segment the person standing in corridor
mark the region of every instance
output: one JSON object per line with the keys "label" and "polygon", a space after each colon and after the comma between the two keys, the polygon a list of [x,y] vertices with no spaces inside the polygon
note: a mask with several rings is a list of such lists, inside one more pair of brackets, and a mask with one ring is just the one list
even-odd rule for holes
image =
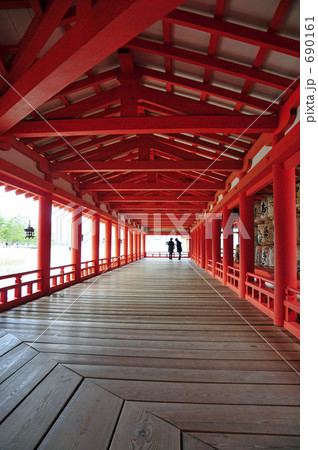
{"label": "person standing in corridor", "polygon": [[179,258],[177,259],[181,260],[182,245],[181,241],[179,241],[176,237],[175,239],[176,243],[177,251],[179,255]]}
{"label": "person standing in corridor", "polygon": [[175,245],[172,238],[169,239],[171,240],[167,242],[169,255],[169,259],[172,259],[172,255],[175,247]]}

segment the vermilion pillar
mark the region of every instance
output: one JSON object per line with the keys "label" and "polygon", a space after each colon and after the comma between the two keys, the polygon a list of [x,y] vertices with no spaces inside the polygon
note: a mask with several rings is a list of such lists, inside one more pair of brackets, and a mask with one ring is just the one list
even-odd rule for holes
{"label": "vermilion pillar", "polygon": [[199,249],[200,241],[199,228],[196,228],[195,232],[196,234],[196,260],[195,260],[198,265],[199,263]]}
{"label": "vermilion pillar", "polygon": [[206,270],[208,270],[209,260],[213,259],[212,258],[212,221],[210,217],[208,217],[205,222],[205,264]]}
{"label": "vermilion pillar", "polygon": [[146,234],[143,234],[142,237],[142,246],[143,256],[146,257]]}
{"label": "vermilion pillar", "polygon": [[109,268],[111,264],[111,257],[112,237],[112,224],[110,220],[106,220],[105,227],[105,256],[107,259],[107,264]]}
{"label": "vermilion pillar", "polygon": [[200,257],[201,255],[200,262],[200,266],[203,270],[206,267],[205,262],[205,227],[204,223],[202,224],[201,224],[199,229],[200,231]]}
{"label": "vermilion pillar", "polygon": [[191,258],[194,262],[195,260],[195,231],[192,231],[191,236],[190,242],[189,246],[191,250]]}
{"label": "vermilion pillar", "polygon": [[100,218],[99,214],[95,214],[92,218],[92,259],[94,260],[95,264],[95,273],[98,274],[99,272],[99,255],[100,235]]}
{"label": "vermilion pillar", "polygon": [[223,209],[223,216],[222,220],[223,230],[223,283],[227,285],[227,274],[228,266],[233,266],[233,235],[232,226],[233,224],[229,222],[231,212],[225,206]]}
{"label": "vermilion pillar", "polygon": [[285,287],[297,288],[297,249],[296,226],[296,211],[295,168],[285,170],[282,163],[273,165],[273,182],[274,204],[274,228],[275,232],[274,241],[275,257],[274,274],[275,287],[274,306],[274,324],[278,326],[283,326],[284,322],[284,305]]}
{"label": "vermilion pillar", "polygon": [[212,276],[215,277],[216,273],[216,266],[217,262],[220,262],[221,258],[221,247],[220,243],[221,235],[221,220],[216,218],[213,218],[212,223],[212,258],[213,262],[212,267]]}
{"label": "vermilion pillar", "polygon": [[134,231],[133,238],[133,249],[134,259],[133,259],[134,261],[138,259],[137,256],[137,233],[138,232]]}
{"label": "vermilion pillar", "polygon": [[75,265],[75,279],[78,283],[81,279],[81,254],[82,232],[82,207],[78,207],[72,211],[72,228],[71,251],[71,256],[72,264]]}
{"label": "vermilion pillar", "polygon": [[123,252],[125,256],[125,262],[127,265],[128,261],[128,229],[127,225],[125,225],[124,230],[124,247]]}
{"label": "vermilion pillar", "polygon": [[129,250],[131,258],[130,261],[131,263],[133,260],[133,233],[130,229],[129,231]]}
{"label": "vermilion pillar", "polygon": [[52,199],[50,195],[47,196],[39,197],[39,207],[38,230],[38,253],[37,268],[42,270],[42,290],[44,295],[48,295],[50,288],[50,268],[51,246],[51,221],[52,203]]}
{"label": "vermilion pillar", "polygon": [[240,264],[239,292],[240,298],[245,298],[246,287],[245,286],[247,272],[254,272],[254,204],[253,197],[247,196],[245,192],[240,192],[239,197],[239,214],[240,218],[239,225],[239,236],[240,254],[239,258]]}
{"label": "vermilion pillar", "polygon": [[138,233],[138,259],[142,258],[141,257],[141,235],[142,234]]}
{"label": "vermilion pillar", "polygon": [[118,224],[115,224],[115,256],[119,267],[120,263],[120,228]]}

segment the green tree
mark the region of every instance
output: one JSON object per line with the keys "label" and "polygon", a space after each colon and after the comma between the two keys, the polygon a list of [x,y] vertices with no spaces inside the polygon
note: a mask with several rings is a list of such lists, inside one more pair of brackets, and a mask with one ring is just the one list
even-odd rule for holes
{"label": "green tree", "polygon": [[18,215],[9,219],[0,216],[0,241],[4,242],[8,242],[9,244],[13,244],[18,243],[24,245],[28,242],[35,244],[37,240],[36,237],[32,239],[25,239],[25,234],[24,230],[27,225],[27,219]]}

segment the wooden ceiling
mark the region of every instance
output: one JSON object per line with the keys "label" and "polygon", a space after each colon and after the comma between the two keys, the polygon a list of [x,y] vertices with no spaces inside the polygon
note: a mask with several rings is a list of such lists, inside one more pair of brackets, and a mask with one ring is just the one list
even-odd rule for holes
{"label": "wooden ceiling", "polygon": [[263,133],[272,133],[277,129],[280,110],[298,86],[299,66],[299,0],[157,0],[149,5],[149,0],[89,0],[11,1],[0,1],[0,89],[0,133],[6,136],[15,136],[31,155],[41,155],[46,172],[54,177],[68,177],[81,194],[90,193],[98,204],[105,203],[108,209],[138,219],[139,214],[149,214],[149,230],[153,229],[157,215],[162,214],[161,229],[168,231],[174,227],[173,218],[184,218],[184,225],[187,230],[195,220],[195,214],[206,210],[217,194],[224,190],[229,177],[242,172],[244,159]]}

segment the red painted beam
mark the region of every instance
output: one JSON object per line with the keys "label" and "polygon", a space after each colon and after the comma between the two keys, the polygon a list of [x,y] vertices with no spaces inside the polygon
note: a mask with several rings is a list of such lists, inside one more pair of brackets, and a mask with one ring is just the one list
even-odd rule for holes
{"label": "red painted beam", "polygon": [[233,200],[241,190],[248,191],[250,195],[256,192],[255,189],[262,179],[263,181],[267,177],[272,179],[272,166],[276,163],[283,163],[290,158],[296,153],[298,153],[300,146],[300,123],[297,123],[284,138],[279,141],[268,154],[265,159],[264,158],[252,169],[247,173],[236,187],[227,193],[221,201],[217,204],[213,210],[213,212],[218,212],[224,204],[226,205]]}
{"label": "red painted beam", "polygon": [[158,81],[162,81],[194,91],[235,102],[239,102],[251,107],[262,111],[267,110],[271,112],[278,112],[278,106],[267,101],[244,94],[239,93],[212,85],[208,83],[204,83],[178,76],[146,68],[138,69],[138,73],[143,77]]}
{"label": "red painted beam", "polygon": [[109,91],[103,92],[90,97],[85,99],[60,108],[49,113],[44,114],[44,117],[48,120],[55,119],[70,118],[74,118],[109,105],[119,101],[121,92],[121,88],[117,87]]}
{"label": "red painted beam", "polygon": [[221,189],[225,187],[224,182],[219,182],[219,181],[211,183],[206,182],[204,183],[198,181],[189,188],[191,182],[177,183],[162,183],[164,182],[151,183],[143,182],[139,183],[129,182],[117,183],[113,183],[111,188],[107,183],[98,181],[100,182],[92,183],[89,182],[80,184],[80,189],[82,192],[91,191],[95,192],[98,191],[113,191],[114,189],[118,191],[128,191],[126,192],[135,191],[183,191],[187,189],[187,192],[196,191],[212,191],[216,189]]}
{"label": "red painted beam", "polygon": [[195,203],[203,203],[212,201],[210,196],[197,196],[191,195],[193,196],[187,195],[183,196],[179,199],[175,194],[174,196],[168,195],[162,195],[156,196],[154,195],[150,197],[138,195],[133,195],[127,196],[126,194],[124,198],[115,195],[103,196],[103,201],[108,202],[124,203],[137,202],[143,202],[147,203],[160,202],[168,203],[172,202]]}
{"label": "red painted beam", "polygon": [[[105,137],[92,140],[91,143],[85,143],[73,148],[76,148],[76,152],[70,148],[55,153],[49,156],[49,160],[56,161],[60,158],[69,155],[74,155],[69,158],[65,161],[69,164],[78,161],[83,161],[84,157],[87,161],[92,159],[101,161],[106,160],[130,151],[137,148],[138,139],[134,138],[116,143],[105,145],[107,146],[102,146],[102,143],[109,141],[105,135]],[[91,151],[87,151],[87,149],[91,149]],[[79,155],[81,153],[82,157]]]}
{"label": "red painted beam", "polygon": [[[204,138],[198,141],[203,143],[203,145],[207,145],[209,146],[214,144],[210,143],[209,144],[209,140],[214,140],[226,146],[231,146],[231,148],[235,149],[235,148],[244,150],[245,151],[249,151],[251,147],[250,143],[243,142],[239,139],[235,140],[235,138],[234,137],[217,134],[210,133],[208,134],[197,134],[196,138]],[[208,138],[208,141],[204,140]],[[246,136],[244,133],[244,137]]]}
{"label": "red painted beam", "polygon": [[181,49],[138,38],[135,38],[126,44],[127,47],[147,52],[165,57],[174,59],[225,73],[242,78],[257,82],[283,90],[289,87],[292,80],[287,78],[257,69],[247,67],[237,63],[227,61],[211,56],[207,56],[191,51]]}
{"label": "red painted beam", "polygon": [[52,97],[52,99],[57,98],[61,96],[66,96],[71,94],[82,90],[88,88],[93,87],[101,83],[109,81],[115,79],[120,72],[118,68],[114,69],[97,74],[91,74],[85,78],[74,82],[70,84],[65,88]]}
{"label": "red painted beam", "polygon": [[175,94],[167,93],[158,90],[140,86],[138,89],[138,98],[150,104],[158,105],[168,109],[173,112],[190,115],[211,115],[224,114],[237,116],[239,113],[220,107],[207,104],[199,101]]}
{"label": "red painted beam", "polygon": [[[199,157],[194,147],[189,147],[186,151],[170,145],[170,141],[163,142],[167,140],[162,139],[162,141],[154,140],[151,143],[151,148],[158,150],[162,153],[170,156],[174,156],[181,159],[186,160],[195,160],[193,159],[202,160],[206,160],[206,158]],[[211,151],[209,157],[214,160],[216,157]],[[205,152],[208,153],[210,152]]]}
{"label": "red painted beam", "polygon": [[[227,155],[231,155],[239,158],[243,157],[244,153],[237,150],[233,148],[227,148],[228,146],[221,144],[220,145],[209,143],[205,141],[200,140],[196,137],[186,136],[174,134],[169,135],[174,138],[168,141],[163,138],[157,137],[155,138],[161,142],[165,142],[166,141],[172,146],[180,148],[184,150],[193,151],[197,154],[210,157],[215,158],[221,153],[226,152]],[[204,147],[205,149],[198,148],[198,146]],[[181,140],[183,142],[178,142]]]}
{"label": "red painted beam", "polygon": [[105,162],[103,161],[93,160],[88,165],[85,161],[79,162],[75,162],[71,165],[67,162],[59,162],[50,164],[49,167],[51,172],[89,172],[93,171],[92,167],[96,170],[101,172],[118,171],[142,171],[158,171],[193,170],[200,172],[203,171],[228,171],[241,170],[243,167],[243,161],[232,160],[224,161],[197,161],[199,160],[183,161],[160,160],[152,161],[131,161],[127,162],[123,161],[118,162],[117,160]]}
{"label": "red painted beam", "polygon": [[251,27],[244,26],[231,22],[227,22],[223,20],[215,19],[209,17],[196,14],[186,11],[177,9],[173,11],[166,16],[164,20],[166,22],[194,29],[212,34],[217,36],[221,36],[246,43],[266,49],[271,50],[300,58],[300,46],[299,41],[259,30]]}
{"label": "red painted beam", "polygon": [[144,117],[135,117],[88,119],[76,119],[54,120],[52,123],[54,130],[45,121],[25,121],[18,124],[10,130],[10,134],[20,138],[37,137],[49,137],[56,136],[56,131],[64,136],[77,136],[82,133],[84,136],[110,134],[139,134],[162,133],[233,133],[266,133],[275,132],[278,125],[278,121],[277,117],[271,116],[225,116],[204,116],[204,120],[199,116]]}
{"label": "red painted beam", "polygon": [[[99,0],[87,15],[84,21],[77,23],[37,62],[14,84],[15,91],[11,89],[0,99],[0,134],[5,132],[21,120],[36,108],[53,96],[138,34],[146,29],[156,21],[161,19],[168,13],[183,2],[183,0],[158,0],[149,8],[149,0],[118,0],[114,3],[107,0]],[[16,92],[27,98],[27,104]]]}
{"label": "red painted beam", "polygon": [[13,59],[11,69],[9,75],[10,82],[13,83],[23,74],[24,74],[34,61],[47,41],[59,24],[61,20],[71,4],[73,0],[63,0],[63,2],[52,2],[49,6],[37,28],[37,29],[30,38],[27,47],[19,49]]}

